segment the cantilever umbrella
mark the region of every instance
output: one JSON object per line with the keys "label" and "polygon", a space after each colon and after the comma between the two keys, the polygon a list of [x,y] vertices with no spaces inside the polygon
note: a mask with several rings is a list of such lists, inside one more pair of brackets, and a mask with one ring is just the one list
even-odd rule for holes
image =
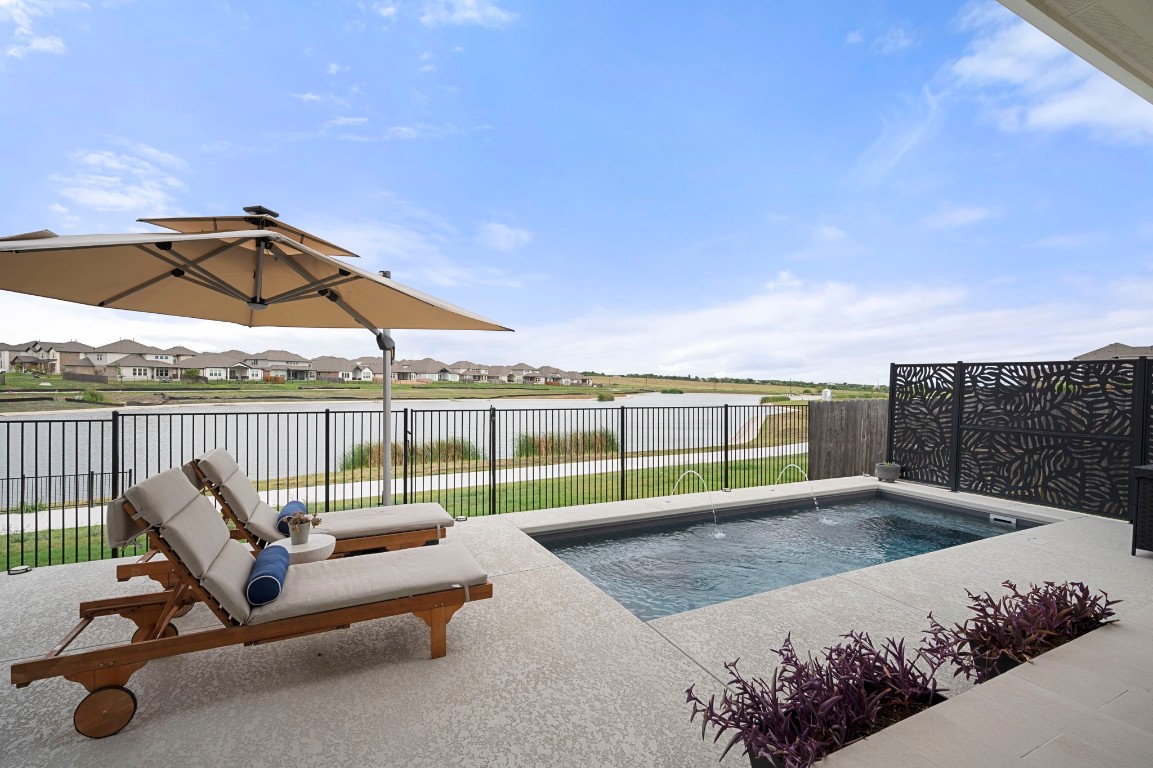
{"label": "cantilever umbrella", "polygon": [[[511,330],[478,315],[327,255],[324,251],[343,256],[356,255],[295,228],[265,216],[154,220],[150,222],[181,231],[165,233],[57,236],[47,230],[0,239],[0,289],[96,306],[237,323],[251,327],[367,328],[384,352],[384,501],[388,503],[391,485],[390,449],[390,352],[394,346],[385,329],[446,329]],[[234,230],[212,231],[226,223],[236,225]]]}

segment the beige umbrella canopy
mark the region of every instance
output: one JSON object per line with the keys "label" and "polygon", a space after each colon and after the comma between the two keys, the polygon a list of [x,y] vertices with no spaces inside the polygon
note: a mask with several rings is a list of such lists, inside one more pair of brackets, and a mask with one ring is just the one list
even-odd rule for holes
{"label": "beige umbrella canopy", "polygon": [[[258,206],[245,209],[249,216],[143,220],[176,231],[171,233],[57,236],[48,229],[0,239],[0,289],[95,306],[236,323],[251,327],[365,328],[374,334],[384,355],[383,456],[390,457],[390,351],[395,347],[385,328],[509,330],[493,321],[332,257],[356,255],[308,233],[276,220],[276,214]],[[383,461],[383,503],[389,503],[390,461]]]}
{"label": "beige umbrella canopy", "polygon": [[383,328],[510,330],[481,316],[323,254],[279,231],[254,229],[239,231],[66,236],[14,240],[0,239],[0,289],[97,306],[230,322],[248,326],[339,328],[363,326],[371,330]]}
{"label": "beige umbrella canopy", "polygon": [[183,233],[236,231],[250,229],[273,230],[324,255],[333,256],[354,257],[358,255],[341,247],[279,220],[277,213],[261,206],[251,206],[244,209],[247,215],[241,216],[194,217],[170,218],[140,218],[139,221]]}

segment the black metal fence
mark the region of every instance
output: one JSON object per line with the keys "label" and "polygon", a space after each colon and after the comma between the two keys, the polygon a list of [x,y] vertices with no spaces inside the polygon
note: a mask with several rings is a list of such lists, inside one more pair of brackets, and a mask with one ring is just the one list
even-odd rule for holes
{"label": "black metal fence", "polygon": [[[597,407],[518,409],[401,410],[391,413],[389,462],[392,502],[437,501],[457,517],[666,495],[689,470],[699,473],[708,489],[746,487],[802,478],[789,464],[807,469],[807,408],[777,405],[727,407]],[[324,512],[381,504],[384,492],[384,415],[378,410],[325,410],[261,412],[115,412],[104,418],[11,419],[0,422],[0,518],[5,568],[18,564],[44,565],[113,556],[103,540],[103,506],[134,481],[181,464],[215,447],[229,449],[271,504],[299,499]],[[689,475],[679,487],[680,492],[701,491],[701,481]]]}
{"label": "black metal fence", "polygon": [[898,365],[891,366],[888,459],[901,465],[903,478],[949,488],[1117,518],[1130,517],[1130,468],[1148,463],[1153,427],[1150,369],[1147,359],[1073,362]]}

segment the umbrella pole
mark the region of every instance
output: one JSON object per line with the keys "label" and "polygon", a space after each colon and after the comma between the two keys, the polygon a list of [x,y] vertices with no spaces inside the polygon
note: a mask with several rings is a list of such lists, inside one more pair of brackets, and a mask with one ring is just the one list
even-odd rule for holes
{"label": "umbrella pole", "polygon": [[391,439],[392,435],[391,420],[391,362],[392,352],[395,348],[395,343],[386,329],[382,329],[377,336],[378,345],[382,351],[382,370],[383,374],[382,407],[383,432],[382,437],[382,484],[381,505],[386,506],[391,505],[392,487],[392,452]]}

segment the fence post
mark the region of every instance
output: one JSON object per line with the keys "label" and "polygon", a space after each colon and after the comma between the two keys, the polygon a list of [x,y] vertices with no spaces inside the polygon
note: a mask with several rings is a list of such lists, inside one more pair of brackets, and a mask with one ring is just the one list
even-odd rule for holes
{"label": "fence post", "polygon": [[[120,496],[121,490],[120,486],[121,444],[121,437],[120,433],[122,422],[118,410],[113,410],[111,414],[111,468],[112,472],[111,485],[111,498],[114,500]],[[119,547],[110,547],[111,557],[115,558],[119,556]]]}
{"label": "fence post", "polygon": [[495,406],[490,406],[489,423],[489,515],[496,515],[496,472],[497,450],[496,421],[496,410]]}
{"label": "fence post", "polygon": [[402,412],[403,417],[402,424],[402,493],[403,503],[407,504],[409,501],[409,483],[408,479],[410,426],[409,419],[409,410],[406,406]]}
{"label": "fence post", "polygon": [[620,500],[625,500],[627,496],[626,453],[626,407],[622,405],[619,409],[619,494]]}
{"label": "fence post", "polygon": [[324,472],[325,476],[324,493],[324,512],[330,512],[330,488],[331,480],[330,443],[330,409],[325,409],[324,414]]}
{"label": "fence post", "polygon": [[887,410],[888,421],[887,428],[885,462],[894,462],[894,440],[896,407],[895,396],[897,380],[897,371],[898,367],[896,363],[890,363],[890,371]]}
{"label": "fence post", "polygon": [[960,437],[964,380],[963,375],[964,363],[958,360],[955,367],[953,381],[953,406],[951,424],[951,440],[950,473],[949,482],[951,491],[956,492],[959,488],[959,478],[961,458],[961,441]]}
{"label": "fence post", "polygon": [[[1131,450],[1131,466],[1144,466],[1148,461],[1147,449],[1150,425],[1149,402],[1149,378],[1148,357],[1140,356],[1134,363],[1133,404],[1132,411],[1134,443]],[[1136,500],[1137,482],[1130,474],[1128,507],[1129,511],[1129,520],[1132,524],[1136,519]]]}
{"label": "fence post", "polygon": [[729,432],[729,406],[727,403],[723,405],[723,468],[722,489],[726,489],[730,488],[729,475],[729,451],[730,447]]}

